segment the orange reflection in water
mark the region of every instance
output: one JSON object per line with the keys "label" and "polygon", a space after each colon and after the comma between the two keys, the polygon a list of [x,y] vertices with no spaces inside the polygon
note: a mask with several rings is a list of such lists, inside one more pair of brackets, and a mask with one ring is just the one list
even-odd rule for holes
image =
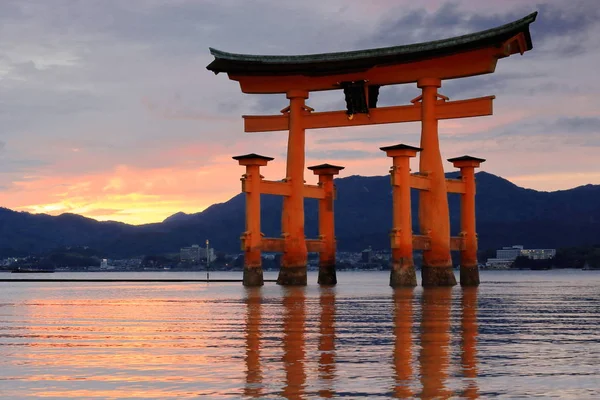
{"label": "orange reflection in water", "polygon": [[283,361],[285,373],[285,385],[281,395],[288,399],[299,399],[304,398],[304,394],[306,382],[305,361],[305,325],[306,321],[305,298],[305,287],[283,287],[284,294],[283,301],[284,310],[283,321]]}
{"label": "orange reflection in water", "polygon": [[320,354],[319,361],[319,378],[326,384],[325,388],[319,391],[319,396],[326,398],[333,398],[335,394],[335,390],[333,384],[336,375],[335,356],[335,320],[336,308],[335,287],[320,287],[320,304],[321,310],[319,330],[319,338],[318,349]]}
{"label": "orange reflection in water", "polygon": [[450,334],[450,315],[452,295],[452,287],[428,287],[423,289],[422,302],[421,337],[421,347],[419,357],[419,362],[421,370],[422,398],[448,398],[453,394],[444,386],[448,377]]}
{"label": "orange reflection in water", "polygon": [[410,398],[413,394],[410,388],[410,384],[413,377],[412,358],[412,344],[413,302],[413,288],[396,288],[393,293],[394,313],[393,317],[394,325],[394,347],[393,364],[395,375],[395,384],[393,390],[394,396],[398,398]]}
{"label": "orange reflection in water", "polygon": [[461,365],[464,377],[469,379],[467,381],[467,386],[463,392],[462,397],[470,399],[478,398],[477,373],[477,336],[478,332],[477,317],[477,303],[478,287],[467,287],[462,290],[461,306],[462,310],[461,327]]}
{"label": "orange reflection in water", "polygon": [[247,305],[246,326],[245,332],[246,336],[246,384],[244,390],[245,395],[251,397],[261,397],[262,391],[262,373],[260,360],[261,324],[262,302],[261,293],[261,288],[247,288],[246,307]]}
{"label": "orange reflection in water", "polygon": [[[19,346],[18,356],[32,371],[40,371],[21,378],[26,385],[29,395],[37,397],[68,398],[163,398],[172,397],[173,385],[188,385],[209,386],[221,378],[210,374],[199,376],[191,366],[208,365],[213,348],[233,349],[236,339],[227,337],[216,337],[214,330],[215,324],[226,326],[234,322],[234,318],[221,310],[220,316],[210,311],[206,301],[187,301],[177,302],[131,298],[83,300],[71,299],[31,299],[24,306],[24,316],[12,346]],[[181,310],[182,305],[187,310],[186,316],[172,312]],[[239,367],[233,366],[227,373],[234,375]],[[93,391],[86,386],[97,386]]]}

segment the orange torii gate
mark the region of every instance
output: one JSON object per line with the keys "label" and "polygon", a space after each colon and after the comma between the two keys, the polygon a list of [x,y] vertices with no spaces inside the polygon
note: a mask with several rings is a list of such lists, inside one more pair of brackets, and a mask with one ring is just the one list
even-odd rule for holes
{"label": "orange torii gate", "polygon": [[[242,246],[245,252],[244,285],[262,285],[261,251],[278,251],[283,253],[278,283],[284,285],[306,285],[307,251],[320,252],[319,284],[336,284],[333,206],[334,193],[333,178],[343,167],[326,164],[309,168],[319,176],[319,185],[304,184],[305,152],[305,129],[312,129],[421,121],[422,127],[420,148],[403,144],[380,148],[392,159],[393,215],[391,238],[392,268],[390,282],[391,286],[416,286],[416,277],[413,261],[413,250],[423,250],[422,282],[423,286],[451,286],[456,284],[450,254],[451,250],[461,250],[461,284],[467,286],[479,285],[477,262],[477,238],[475,230],[475,186],[474,169],[486,160],[468,156],[449,159],[461,172],[461,179],[446,179],[439,146],[438,120],[492,115],[493,96],[454,101],[437,92],[443,80],[466,77],[494,72],[498,60],[517,53],[521,54],[533,48],[528,25],[536,20],[537,12],[517,21],[485,31],[433,42],[349,52],[296,56],[264,56],[227,53],[210,48],[215,60],[206,67],[215,73],[226,72],[231,79],[239,82],[242,92],[254,94],[286,94],[289,104],[280,115],[244,116],[244,132],[289,131],[286,176],[282,181],[265,181],[258,170],[273,158],[252,154],[234,157],[247,170],[242,179],[242,190],[247,194],[246,229],[242,237]],[[260,229],[260,193],[283,195],[282,238],[263,238]],[[422,93],[408,105],[377,107],[380,86],[415,82]],[[346,111],[316,112],[305,103],[311,91],[343,90],[347,106]],[[304,232],[304,197],[319,198],[319,239],[306,240]],[[447,193],[461,193],[461,235],[451,238]],[[410,200],[410,188],[419,189],[419,235],[412,235]],[[410,174],[409,158],[414,157],[420,152],[419,173]]]}

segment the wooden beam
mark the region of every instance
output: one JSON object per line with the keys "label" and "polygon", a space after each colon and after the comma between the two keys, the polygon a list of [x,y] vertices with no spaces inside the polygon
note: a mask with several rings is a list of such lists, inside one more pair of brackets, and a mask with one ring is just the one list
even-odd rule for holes
{"label": "wooden beam", "polygon": [[410,179],[410,184],[411,188],[414,188],[420,190],[429,190],[430,188],[431,183],[428,177],[424,175],[415,174],[411,174]]}
{"label": "wooden beam", "polygon": [[[282,253],[285,249],[285,238],[262,238],[261,245],[261,250],[264,252],[277,252]],[[305,240],[308,252],[320,252],[322,248],[322,243],[323,243],[321,239],[307,239]]]}
{"label": "wooden beam", "polygon": [[289,129],[289,118],[287,114],[282,115],[265,115],[249,116],[245,115],[241,117],[244,119],[244,132],[259,132],[280,131],[284,131]]}
{"label": "wooden beam", "polygon": [[446,179],[446,184],[447,192],[450,193],[465,193],[465,182],[459,179]]}
{"label": "wooden beam", "polygon": [[324,199],[325,197],[325,193],[323,188],[317,185],[309,185],[305,184],[304,186],[304,190],[303,195],[305,198]]}
{"label": "wooden beam", "polygon": [[413,235],[413,249],[416,250],[429,250],[431,245],[429,236],[424,235]]}
{"label": "wooden beam", "polygon": [[307,251],[310,252],[317,253],[321,251],[323,242],[319,239],[306,239],[306,241]]}
{"label": "wooden beam", "polygon": [[261,180],[260,190],[261,194],[268,194],[284,196],[291,196],[291,186],[289,182],[279,181],[273,181]]}
{"label": "wooden beam", "polygon": [[495,95],[483,97],[462,100],[443,102],[438,102],[436,106],[436,117],[439,119],[447,119],[464,118],[493,115],[493,102]]}
{"label": "wooden beam", "polygon": [[284,252],[285,244],[284,239],[282,238],[262,238],[261,243],[261,250],[264,252],[277,252],[281,253]]}
{"label": "wooden beam", "polygon": [[464,248],[464,242],[463,237],[459,237],[461,236],[457,237],[451,237],[450,240],[450,246],[451,250],[456,251],[463,250]]}
{"label": "wooden beam", "polygon": [[[395,106],[370,109],[370,114],[355,114],[350,120],[345,111],[315,112],[305,114],[303,119],[305,129],[317,129],[337,127],[356,126],[421,121],[421,103],[412,105]],[[493,100],[496,96],[488,96],[479,98],[454,101],[438,101],[436,105],[437,119],[451,119],[493,115]],[[289,129],[289,117],[286,113],[282,115],[244,116],[244,131],[249,133],[254,132],[285,131]]]}
{"label": "wooden beam", "polygon": [[[261,194],[269,194],[283,196],[291,196],[291,186],[289,182],[283,181],[275,181],[261,180],[260,189]],[[306,198],[322,199],[326,197],[323,188],[317,185],[308,185],[304,184],[303,196]],[[242,180],[242,192],[246,192],[250,190],[245,183],[245,180]]]}
{"label": "wooden beam", "polygon": [[[413,250],[428,250],[430,247],[430,238],[425,235],[413,235]],[[464,249],[464,241],[462,237],[458,236],[459,237],[450,237],[450,246],[451,250],[456,251]]]}

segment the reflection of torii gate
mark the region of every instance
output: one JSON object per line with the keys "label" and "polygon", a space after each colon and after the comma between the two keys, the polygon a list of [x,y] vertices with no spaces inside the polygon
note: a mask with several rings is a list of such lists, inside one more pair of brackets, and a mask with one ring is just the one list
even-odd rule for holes
{"label": "reflection of torii gate", "polygon": [[[320,255],[319,284],[335,284],[335,245],[333,211],[334,188],[332,177],[344,168],[326,164],[309,168],[319,176],[319,185],[305,185],[305,129],[422,121],[421,147],[398,145],[381,148],[394,160],[391,172],[393,189],[392,266],[390,285],[395,286],[415,286],[416,282],[412,253],[414,248],[423,250],[422,284],[426,286],[449,286],[457,284],[452,269],[451,250],[461,250],[461,285],[479,285],[477,265],[477,239],[475,231],[475,191],[474,168],[485,160],[467,156],[450,159],[461,171],[461,179],[445,179],[438,138],[438,120],[491,115],[494,96],[454,101],[438,93],[442,80],[472,76],[494,72],[498,59],[533,49],[528,26],[535,20],[537,12],[522,19],[490,30],[438,41],[410,45],[360,51],[300,56],[266,56],[233,54],[210,49],[215,59],[207,68],[215,73],[226,72],[231,80],[239,81],[243,93],[263,94],[285,93],[290,102],[281,115],[243,116],[246,132],[289,131],[286,178],[279,182],[263,180],[258,167],[266,165],[272,158],[251,154],[233,157],[247,168],[242,180],[242,190],[247,193],[246,212],[246,230],[242,238],[242,246],[245,251],[244,285],[262,285],[261,251],[283,251],[278,283],[284,285],[306,285],[307,251],[318,251]],[[263,238],[260,229],[260,193],[283,195],[282,238]],[[376,108],[380,86],[415,82],[422,92],[410,105]],[[347,106],[346,111],[316,112],[305,104],[310,92],[343,89]],[[304,197],[319,199],[319,240],[306,240],[304,233]],[[461,235],[451,238],[447,193],[461,193]],[[411,235],[410,187],[420,190],[419,203],[420,235]],[[419,173],[410,175],[409,158],[415,156],[420,151]]]}

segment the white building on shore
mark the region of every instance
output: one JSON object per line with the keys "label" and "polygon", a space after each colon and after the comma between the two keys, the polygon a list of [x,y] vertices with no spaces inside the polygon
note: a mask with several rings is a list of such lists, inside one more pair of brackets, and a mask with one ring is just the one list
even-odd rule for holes
{"label": "white building on shore", "polygon": [[213,262],[216,258],[215,252],[213,248],[209,248],[207,252],[207,248],[195,244],[189,247],[184,247],[180,249],[180,258],[182,262],[190,262],[197,263],[201,260],[206,260],[208,251],[209,262]]}
{"label": "white building on shore", "polygon": [[515,259],[520,256],[525,256],[531,259],[540,260],[553,258],[556,254],[556,249],[524,249],[522,245],[514,245],[509,247],[504,247],[496,251],[496,258],[489,258],[486,263],[486,268],[505,269],[510,268]]}

